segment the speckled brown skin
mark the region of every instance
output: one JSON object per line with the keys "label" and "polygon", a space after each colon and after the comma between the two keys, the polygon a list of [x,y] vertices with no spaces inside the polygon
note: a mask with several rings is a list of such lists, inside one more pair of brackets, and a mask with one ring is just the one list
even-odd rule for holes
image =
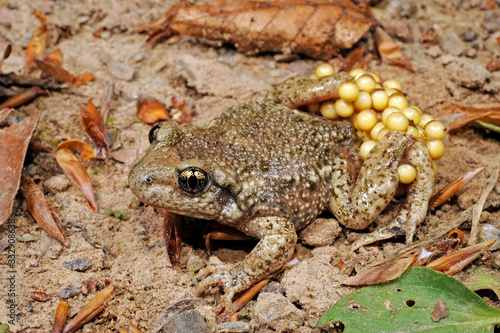
{"label": "speckled brown skin", "polygon": [[[302,77],[286,81],[266,97],[266,102],[245,104],[232,107],[204,127],[189,125],[178,126],[168,123],[156,130],[150,149],[136,161],[129,178],[130,187],[142,201],[175,213],[206,219],[214,219],[261,240],[252,252],[240,263],[218,267],[197,286],[199,293],[210,286],[222,285],[226,294],[226,307],[230,308],[233,295],[244,290],[270,273],[280,268],[292,255],[297,238],[295,230],[303,227],[315,219],[318,214],[328,209],[348,228],[365,229],[380,213],[391,200],[398,184],[397,166],[404,160],[414,164],[418,172],[417,180],[411,185],[407,202],[392,226],[408,231],[410,239],[415,227],[425,217],[434,179],[432,164],[425,146],[404,133],[391,132],[379,142],[366,159],[358,175],[353,175],[349,156],[357,147],[354,131],[349,122],[333,122],[306,114],[275,103],[280,100],[295,107],[307,100],[316,100],[332,93],[322,89],[326,81],[334,91],[347,75],[337,74],[329,78],[316,81]],[[179,176],[185,170],[204,170],[207,183],[194,193],[183,190]]]}

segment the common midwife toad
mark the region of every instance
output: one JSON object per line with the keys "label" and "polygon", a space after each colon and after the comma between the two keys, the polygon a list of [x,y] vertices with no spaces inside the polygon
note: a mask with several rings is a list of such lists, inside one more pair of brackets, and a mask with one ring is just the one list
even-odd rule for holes
{"label": "common midwife toad", "polygon": [[129,176],[130,189],[144,202],[171,212],[203,219],[213,219],[261,240],[254,249],[239,263],[220,266],[198,285],[198,293],[213,285],[222,285],[226,295],[226,306],[230,307],[232,297],[281,267],[292,256],[297,239],[296,231],[312,221],[324,210],[330,210],[342,224],[349,228],[364,229],[383,211],[394,195],[399,182],[397,168],[403,161],[417,167],[417,177],[407,190],[408,196],[391,224],[373,234],[373,239],[389,238],[396,233],[407,235],[407,241],[411,240],[416,226],[424,219],[434,183],[434,173],[431,159],[425,145],[406,133],[391,131],[373,148],[359,170],[356,134],[348,121],[333,122],[303,113],[294,109],[300,106],[337,96],[337,85],[350,78],[344,72],[316,80],[305,77],[295,77],[280,84],[259,103],[248,103],[231,107],[204,127],[187,124],[178,127],[172,122],[153,128],[150,134],[151,144],[147,152],[139,157]]}

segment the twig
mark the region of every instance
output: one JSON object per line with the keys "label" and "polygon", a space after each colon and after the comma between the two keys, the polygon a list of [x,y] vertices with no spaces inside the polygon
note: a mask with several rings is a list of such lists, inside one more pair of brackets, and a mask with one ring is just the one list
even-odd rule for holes
{"label": "twig", "polygon": [[88,236],[87,231],[85,226],[75,223],[77,222],[71,221],[73,225],[74,226],[81,229],[81,231],[82,235],[89,244],[95,248],[98,248],[104,251],[104,257],[102,261],[102,264],[105,268],[105,261],[106,261],[110,251],[107,247],[106,245],[103,245],[93,240]]}
{"label": "twig", "polygon": [[497,182],[499,174],[499,168],[497,167],[493,172],[487,181],[484,189],[480,198],[477,203],[473,206],[472,217],[472,221],[471,234],[468,243],[469,246],[475,244],[477,241],[479,231],[478,229],[478,225],[480,217],[482,211],[487,198]]}

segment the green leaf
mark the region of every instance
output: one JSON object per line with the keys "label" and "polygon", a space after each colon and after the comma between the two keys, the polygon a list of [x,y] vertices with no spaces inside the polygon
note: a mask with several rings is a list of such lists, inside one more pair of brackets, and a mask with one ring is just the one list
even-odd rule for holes
{"label": "green leaf", "polygon": [[109,215],[114,215],[114,211],[107,207],[103,207],[104,211]]}
{"label": "green leaf", "polygon": [[7,333],[9,329],[9,325],[7,324],[1,324],[0,327],[0,333]]}
{"label": "green leaf", "polygon": [[500,294],[500,278],[496,276],[491,274],[485,269],[481,267],[477,267],[472,274],[469,281],[468,285],[470,289],[475,290],[485,289],[489,289],[493,290],[498,297]]}
{"label": "green leaf", "polygon": [[[500,309],[493,308],[488,305],[476,294],[455,279],[444,274],[425,267],[414,267],[405,272],[402,276],[395,280],[384,284],[365,287],[344,297],[340,301],[325,312],[318,322],[318,326],[335,321],[342,321],[345,326],[345,333],[354,332],[479,332],[492,332],[495,324],[500,323]],[[444,305],[450,314],[434,321],[432,317],[437,301],[444,301]]]}
{"label": "green leaf", "polygon": [[115,217],[120,219],[125,220],[126,218],[126,214],[121,212],[117,210],[116,212],[115,210]]}
{"label": "green leaf", "polygon": [[35,236],[31,236],[28,238],[26,238],[26,239],[19,235],[15,235],[15,239],[20,242],[33,242],[37,241],[37,238]]}
{"label": "green leaf", "polygon": [[490,124],[482,121],[477,120],[474,122],[486,128],[496,132],[499,133],[500,133],[500,127],[495,125]]}

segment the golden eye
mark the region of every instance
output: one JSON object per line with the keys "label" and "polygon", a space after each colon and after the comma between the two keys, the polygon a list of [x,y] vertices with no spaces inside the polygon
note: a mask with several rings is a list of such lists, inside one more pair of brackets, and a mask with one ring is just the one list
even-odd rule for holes
{"label": "golden eye", "polygon": [[203,191],[207,186],[209,182],[209,175],[203,170],[199,168],[195,167],[189,167],[180,172],[178,179],[178,183],[181,188],[185,191],[189,193],[197,193]]}

